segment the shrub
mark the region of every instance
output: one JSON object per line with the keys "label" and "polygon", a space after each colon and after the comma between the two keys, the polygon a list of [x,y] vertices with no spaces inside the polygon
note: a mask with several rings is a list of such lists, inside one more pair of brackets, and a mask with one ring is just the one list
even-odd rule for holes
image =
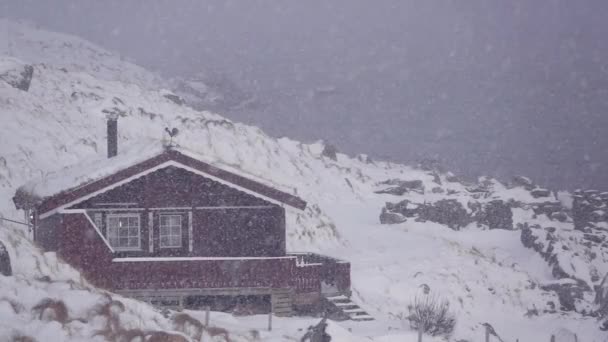
{"label": "shrub", "polygon": [[439,300],[436,296],[423,295],[415,298],[413,303],[408,306],[409,315],[408,320],[412,328],[434,336],[450,336],[454,329],[456,321],[454,314],[449,309],[449,302],[446,300]]}
{"label": "shrub", "polygon": [[172,317],[174,329],[189,336],[197,341],[201,340],[204,328],[202,323],[198,320],[185,313],[178,313]]}
{"label": "shrub", "polygon": [[66,324],[69,320],[67,307],[62,300],[44,299],[31,309],[37,315],[40,320],[52,321],[56,321],[62,324]]}

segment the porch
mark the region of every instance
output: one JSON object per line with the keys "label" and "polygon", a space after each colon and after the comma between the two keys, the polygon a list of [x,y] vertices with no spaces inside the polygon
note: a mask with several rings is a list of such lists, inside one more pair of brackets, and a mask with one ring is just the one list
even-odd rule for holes
{"label": "porch", "polygon": [[[291,315],[294,310],[305,313],[321,312],[325,297],[340,295],[350,296],[350,264],[341,260],[313,253],[293,253],[282,257],[223,257],[123,258],[113,258],[112,263],[112,290],[120,294],[149,302],[154,305],[177,308],[192,307],[192,303],[206,303],[204,307],[219,302],[218,298],[227,298],[222,307],[231,298],[258,298],[262,306],[278,315]],[[247,309],[259,313],[260,307]]]}

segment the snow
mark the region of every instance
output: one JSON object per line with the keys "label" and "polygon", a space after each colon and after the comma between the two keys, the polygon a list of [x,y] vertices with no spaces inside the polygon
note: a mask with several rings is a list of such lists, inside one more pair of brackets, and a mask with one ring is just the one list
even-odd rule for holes
{"label": "snow", "polygon": [[202,261],[207,260],[251,260],[274,259],[295,259],[295,256],[287,256],[285,257],[138,257],[116,258],[112,259],[112,262],[138,262],[161,261],[194,261],[198,260]]}
{"label": "snow", "polygon": [[[117,156],[110,158],[100,155],[95,155],[91,158],[80,161],[78,163],[44,175],[43,178],[30,181],[24,185],[21,189],[38,198],[46,198],[62,192],[84,186],[125,169],[129,167],[160,155],[167,150],[163,141],[149,139],[124,147]],[[223,165],[216,161],[211,160],[179,146],[173,146],[171,149],[197,160],[206,161],[216,167],[262,183],[273,187],[292,192],[284,186],[278,186],[270,181],[253,176],[229,166]]]}
{"label": "snow", "polygon": [[[232,122],[216,114],[177,105],[162,96],[170,86],[157,76],[79,38],[44,31],[19,23],[2,21],[15,36],[11,54],[0,44],[0,65],[31,62],[35,69],[30,91],[22,92],[0,81],[0,136],[4,137],[0,159],[0,215],[21,220],[11,199],[18,187],[34,178],[26,187],[41,197],[90,182],[159,153],[165,126],[181,130],[175,141],[184,150],[209,163],[240,172],[275,187],[289,186],[309,204],[305,211],[287,214],[287,250],[304,250],[328,255],[351,262],[353,300],[377,320],[370,322],[330,322],[328,328],[335,341],[416,341],[416,335],[404,319],[408,305],[426,284],[432,293],[449,299],[458,321],[452,340],[482,340],[484,322],[490,322],[505,341],[544,341],[561,328],[577,333],[580,341],[605,341],[596,319],[571,312],[548,312],[548,302],[559,303],[555,293],[541,290],[540,285],[554,281],[549,265],[533,251],[522,246],[518,231],[481,229],[473,226],[457,231],[435,223],[409,221],[396,225],[380,225],[378,217],[385,203],[407,199],[415,204],[453,198],[467,208],[470,201],[482,203],[496,199],[523,203],[514,210],[514,223],[550,225],[567,238],[573,223],[549,221],[544,215],[535,218],[530,207],[554,198],[534,198],[521,187],[509,188],[493,179],[484,179],[484,193],[477,199],[468,189],[473,185],[448,181],[445,175],[393,163],[354,158],[338,153],[338,162],[322,157],[323,142],[307,144],[285,138],[274,139],[255,127]],[[0,338],[22,333],[41,340],[91,341],[93,332],[103,326],[103,318],[92,314],[94,308],[104,302],[106,293],[87,284],[80,274],[50,253],[43,253],[32,244],[23,228],[6,223],[0,227],[0,240],[4,242],[13,263],[14,277],[0,277]],[[298,340],[317,317],[273,318],[273,332],[265,331],[267,316],[240,317],[212,312],[212,323],[228,330],[236,341],[252,341],[250,329],[257,329],[263,341]],[[120,314],[121,323],[128,328],[173,331],[171,322],[148,304],[112,295],[125,304],[126,311]],[[64,325],[39,319],[31,310],[44,298],[64,299],[71,318],[87,319],[87,324],[74,320]],[[374,193],[379,182],[394,179],[421,180],[426,190],[424,194],[412,193],[401,197]],[[124,113],[119,118],[119,154],[109,165],[105,155],[106,111],[116,109]],[[582,279],[589,279],[590,262],[582,256],[571,263]],[[4,297],[24,308],[16,314]],[[599,272],[608,272],[605,264],[593,261]],[[189,311],[191,315],[203,321],[203,312]],[[525,316],[536,307],[539,316]],[[568,195],[558,193],[559,200],[567,201]],[[440,188],[444,193],[431,193],[432,188]],[[426,336],[424,341],[440,341]]]}

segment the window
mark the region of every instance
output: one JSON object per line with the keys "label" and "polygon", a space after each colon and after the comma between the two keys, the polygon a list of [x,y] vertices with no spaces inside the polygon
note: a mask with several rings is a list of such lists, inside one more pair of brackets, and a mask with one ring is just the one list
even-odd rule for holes
{"label": "window", "polygon": [[95,213],[94,216],[94,222],[98,229],[102,229],[103,224],[103,217],[101,213]]}
{"label": "window", "polygon": [[117,250],[140,250],[140,244],[141,240],[140,235],[140,218],[138,214],[111,214],[107,216],[107,235],[110,245]]}
{"label": "window", "polygon": [[160,248],[178,248],[182,246],[182,215],[160,215]]}

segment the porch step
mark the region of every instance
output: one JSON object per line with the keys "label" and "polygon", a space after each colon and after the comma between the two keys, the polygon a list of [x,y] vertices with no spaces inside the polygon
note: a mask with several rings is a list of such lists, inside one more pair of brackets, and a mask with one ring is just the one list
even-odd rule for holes
{"label": "porch step", "polygon": [[355,321],[370,321],[375,319],[358,305],[352,301],[349,297],[342,295],[338,295],[336,296],[331,296],[325,297],[326,301],[337,311],[349,319]]}

